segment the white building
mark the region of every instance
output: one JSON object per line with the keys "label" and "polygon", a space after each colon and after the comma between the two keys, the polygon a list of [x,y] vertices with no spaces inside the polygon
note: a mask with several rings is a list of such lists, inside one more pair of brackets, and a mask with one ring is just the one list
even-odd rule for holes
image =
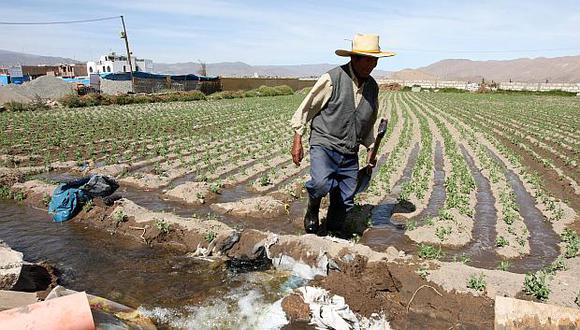
{"label": "white building", "polygon": [[[114,52],[110,53],[110,54],[101,56],[99,61],[95,62],[91,61],[87,62],[87,70],[88,74],[109,73],[114,73],[129,72],[130,70],[126,56],[118,55]],[[131,59],[134,71],[149,72],[153,72],[153,61],[149,59],[139,59],[132,56]]]}

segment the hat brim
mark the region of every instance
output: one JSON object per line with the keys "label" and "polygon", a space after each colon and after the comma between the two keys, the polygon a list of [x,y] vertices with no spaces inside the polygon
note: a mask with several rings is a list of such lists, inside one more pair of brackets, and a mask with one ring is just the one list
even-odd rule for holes
{"label": "hat brim", "polygon": [[373,57],[379,58],[386,57],[391,57],[396,55],[396,53],[392,52],[367,52],[355,51],[340,49],[339,49],[335,51],[336,55],[344,57],[348,57],[352,55],[357,55]]}

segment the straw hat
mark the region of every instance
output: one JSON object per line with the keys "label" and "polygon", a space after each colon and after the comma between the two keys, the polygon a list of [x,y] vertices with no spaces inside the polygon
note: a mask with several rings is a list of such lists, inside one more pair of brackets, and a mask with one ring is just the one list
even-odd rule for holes
{"label": "straw hat", "polygon": [[390,57],[396,55],[394,52],[386,52],[380,50],[379,41],[379,36],[374,34],[363,34],[357,33],[354,37],[352,44],[352,50],[337,49],[334,53],[339,56],[348,57],[352,55],[359,55],[375,57],[379,58],[384,57]]}

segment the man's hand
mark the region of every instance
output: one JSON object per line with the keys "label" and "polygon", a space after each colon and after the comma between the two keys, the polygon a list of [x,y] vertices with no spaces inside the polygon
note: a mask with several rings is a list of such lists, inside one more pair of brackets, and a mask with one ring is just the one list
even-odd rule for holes
{"label": "man's hand", "polygon": [[367,158],[367,162],[366,169],[369,174],[373,172],[372,171],[376,165],[377,160],[376,159],[374,156],[371,160],[372,147],[371,149],[368,149],[367,152],[368,157]]}
{"label": "man's hand", "polygon": [[303,158],[303,150],[301,138],[301,135],[295,133],[294,137],[293,144],[291,151],[292,159],[295,165],[299,166]]}

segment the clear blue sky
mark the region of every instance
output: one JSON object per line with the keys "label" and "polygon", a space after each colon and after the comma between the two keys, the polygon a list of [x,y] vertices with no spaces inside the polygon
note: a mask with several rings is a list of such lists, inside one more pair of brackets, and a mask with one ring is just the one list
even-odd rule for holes
{"label": "clear blue sky", "polygon": [[[53,1],[1,1],[0,21],[27,22],[73,20],[125,15],[132,52],[138,56],[152,59],[156,62],[182,62],[202,60],[207,62],[240,61],[250,64],[295,64],[340,63],[345,60],[334,55],[334,49],[351,47],[348,40],[357,32],[380,34],[382,49],[396,51],[398,56],[380,61],[379,68],[386,70],[421,67],[445,58],[465,58],[477,60],[511,59],[525,57],[553,57],[580,54],[580,0],[524,1],[497,0],[465,1],[365,1],[279,1],[179,0]],[[45,55],[71,57],[80,60],[91,60],[110,50],[124,52],[124,46],[119,36],[121,26],[117,20],[73,25],[21,26],[0,25],[0,49]]]}

